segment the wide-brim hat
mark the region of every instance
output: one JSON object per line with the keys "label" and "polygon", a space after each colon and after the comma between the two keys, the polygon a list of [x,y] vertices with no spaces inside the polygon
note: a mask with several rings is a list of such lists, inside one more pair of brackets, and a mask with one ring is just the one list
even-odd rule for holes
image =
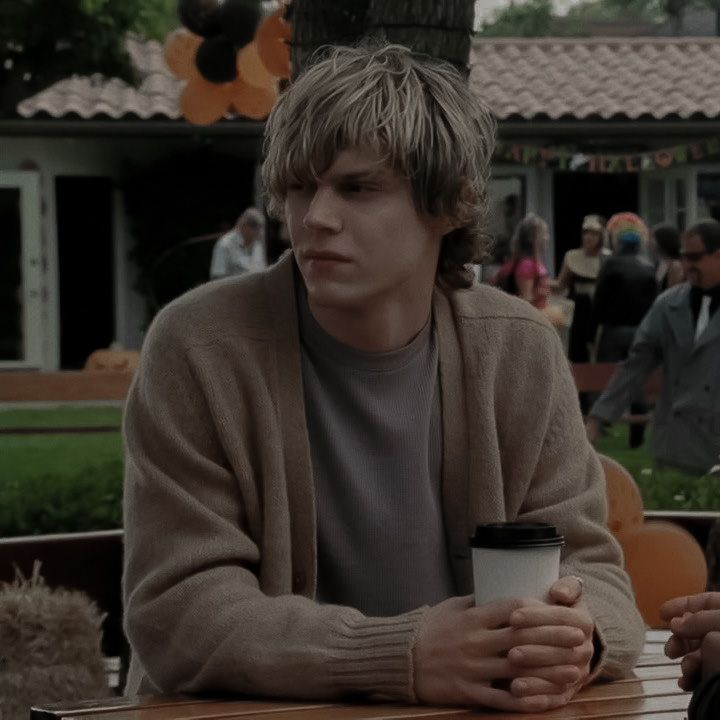
{"label": "wide-brim hat", "polygon": [[582,227],[582,231],[594,231],[602,234],[605,230],[605,224],[602,218],[598,215],[587,215],[583,218]]}

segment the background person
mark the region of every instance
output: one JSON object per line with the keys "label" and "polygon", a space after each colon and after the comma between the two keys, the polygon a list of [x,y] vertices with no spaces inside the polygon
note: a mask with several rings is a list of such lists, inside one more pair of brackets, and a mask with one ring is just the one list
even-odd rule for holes
{"label": "background person", "polygon": [[671,288],[658,297],[638,329],[627,357],[592,408],[586,425],[589,439],[595,442],[602,422],[611,423],[617,421],[638,388],[643,386],[650,375],[659,365],[663,371],[662,392],[654,410],[652,454],[656,464],[673,466],[697,474],[705,474],[717,463],[720,452],[720,286],[720,224],[714,220],[704,220],[689,228],[681,238],[681,256],[688,281]]}
{"label": "background person", "polygon": [[582,223],[581,247],[567,251],[557,280],[557,290],[562,291],[567,290],[568,298],[575,303],[569,341],[569,358],[571,362],[585,363],[590,362],[591,356],[590,349],[595,340],[597,326],[593,310],[593,299],[596,282],[602,261],[609,252],[604,249],[605,231],[605,221],[600,215],[586,215]]}
{"label": "background person", "polygon": [[674,226],[667,224],[654,225],[651,231],[651,248],[657,259],[656,270],[656,278],[660,293],[684,281],[684,273],[679,253],[680,247],[680,235]]}
{"label": "background person", "polygon": [[264,238],[265,221],[262,212],[254,207],[245,209],[237,220],[235,228],[224,235],[216,242],[213,251],[210,269],[210,278],[213,279],[259,271],[266,267],[266,260]]}
{"label": "background person", "polygon": [[517,226],[512,240],[511,257],[502,266],[491,283],[511,294],[520,297],[541,310],[547,307],[551,286],[549,273],[543,261],[549,238],[549,229],[547,223],[535,213],[529,213]]}
{"label": "background person", "polygon": [[720,592],[706,592],[688,596],[674,598],[664,603],[660,611],[662,619],[668,623],[672,634],[666,644],[665,653],[672,659],[683,658],[681,664],[682,676],[679,681],[680,687],[685,690],[693,690],[700,681],[720,673]]}
{"label": "background person", "polygon": [[716,720],[720,715],[720,592],[706,592],[695,595],[676,598],[665,603],[661,609],[661,616],[669,623],[672,634],[665,647],[666,654],[673,659],[682,658],[681,664],[682,676],[678,683],[682,689],[694,691],[688,711],[688,720]]}
{"label": "background person", "polygon": [[[611,217],[607,225],[614,254],[604,261],[598,275],[593,302],[594,315],[599,327],[599,334],[596,358],[598,362],[618,363],[626,358],[640,323],[650,308],[657,294],[657,284],[653,267],[642,255],[647,246],[649,232],[643,220],[633,213],[619,213]],[[630,403],[631,414],[647,414],[648,407],[644,399],[644,392],[641,385]],[[641,446],[644,438],[644,424],[631,424],[629,431],[629,444],[632,449]]]}

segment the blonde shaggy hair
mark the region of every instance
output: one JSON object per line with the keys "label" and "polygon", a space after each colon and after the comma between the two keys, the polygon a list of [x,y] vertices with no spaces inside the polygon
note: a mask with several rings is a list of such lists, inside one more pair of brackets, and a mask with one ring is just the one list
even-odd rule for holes
{"label": "blonde shaggy hair", "polygon": [[315,179],[331,166],[338,153],[347,149],[371,149],[390,167],[409,179],[416,208],[422,214],[453,217],[460,226],[444,236],[438,266],[438,276],[451,287],[470,287],[473,275],[466,265],[480,261],[487,251],[487,237],[482,230],[487,208],[487,188],[495,140],[496,122],[488,107],[471,93],[467,83],[453,66],[412,52],[401,45],[365,45],[356,47],[328,47],[317,52],[309,66],[280,97],[265,126],[263,177],[270,215],[282,217],[285,198],[290,184]]}

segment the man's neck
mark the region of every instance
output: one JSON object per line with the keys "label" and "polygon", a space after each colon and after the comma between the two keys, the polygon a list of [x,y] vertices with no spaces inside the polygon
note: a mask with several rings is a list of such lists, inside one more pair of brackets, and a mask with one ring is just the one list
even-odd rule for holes
{"label": "man's neck", "polygon": [[432,301],[432,287],[421,303],[416,297],[412,303],[398,303],[386,304],[378,303],[376,307],[366,307],[359,311],[317,306],[309,296],[308,303],[313,316],[322,329],[341,343],[358,350],[375,353],[388,352],[404,347],[412,341],[425,326],[430,316]]}

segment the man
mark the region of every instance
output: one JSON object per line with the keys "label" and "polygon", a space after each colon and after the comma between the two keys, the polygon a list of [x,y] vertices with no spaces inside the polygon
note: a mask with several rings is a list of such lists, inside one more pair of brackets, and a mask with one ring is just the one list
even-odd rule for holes
{"label": "man", "polygon": [[[492,116],[455,70],[395,46],[371,49],[336,48],[302,74],[282,95],[267,122],[263,174],[272,212],[287,219],[293,250],[266,272],[203,286],[162,310],[149,331],[125,416],[127,452],[125,578],[126,629],[133,649],[128,692],[226,691],[261,696],[322,699],[355,696],[532,711],[563,705],[593,676],[620,676],[633,666],[645,634],[616,545],[607,531],[602,471],[585,435],[571,377],[556,332],[531,306],[490,288],[474,288],[469,265],[478,255],[495,128]],[[510,519],[555,523],[566,538],[561,574],[546,603],[509,599],[473,608],[469,536],[477,523]]]}
{"label": "man", "polygon": [[694,694],[689,715],[690,720],[715,720],[720,714],[720,592],[706,592],[690,596],[684,596],[667,601],[661,608],[661,616],[668,623],[672,633],[665,647],[666,654],[673,659],[682,658],[681,667],[682,674],[678,683],[681,688],[688,691],[693,690]]}
{"label": "man", "polygon": [[720,315],[717,311],[720,304],[720,222],[706,219],[687,230],[681,238],[681,256],[689,282],[674,286],[658,297],[638,329],[627,358],[591,410],[587,425],[588,438],[594,443],[602,422],[615,422],[627,406],[633,392],[642,385],[657,366],[663,368],[663,383],[661,396],[655,408],[652,452],[657,465],[669,465],[692,473],[705,474],[717,463],[720,452]]}
{"label": "man", "polygon": [[263,241],[264,219],[263,215],[257,208],[249,207],[238,218],[235,228],[221,237],[214,246],[211,262],[210,275],[212,279],[262,270],[266,267],[264,240]]}

